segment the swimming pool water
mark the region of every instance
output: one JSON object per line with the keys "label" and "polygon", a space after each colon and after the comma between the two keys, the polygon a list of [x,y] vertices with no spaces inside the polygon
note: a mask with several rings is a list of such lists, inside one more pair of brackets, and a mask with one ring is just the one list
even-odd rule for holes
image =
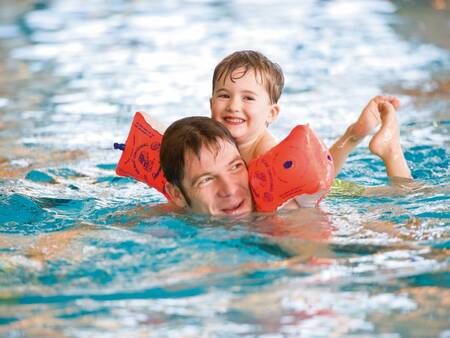
{"label": "swimming pool water", "polygon": [[[450,52],[437,42],[448,36],[449,9],[439,11],[426,2],[285,0],[281,1],[89,1],[47,1],[3,1],[0,10],[0,332],[4,337],[139,337],[449,337],[449,204]],[[165,124],[187,115],[208,115],[211,77],[215,64],[231,51],[255,48],[280,64],[285,72],[286,84],[280,117],[270,128],[281,138],[297,123],[308,123],[330,145],[354,119],[372,96],[385,92],[398,96],[402,103],[399,114],[403,146],[414,177],[424,186],[407,194],[360,197],[338,194],[325,198],[320,210],[283,211],[275,215],[253,215],[237,220],[192,215],[152,214],[151,207],[165,201],[159,193],[130,179],[116,176],[114,172],[120,153],[111,149],[113,142],[124,142],[134,111],[145,110]],[[351,156],[339,178],[369,186],[388,185],[383,164],[368,151],[366,140]],[[418,17],[425,22],[445,23],[428,38],[414,24]]]}

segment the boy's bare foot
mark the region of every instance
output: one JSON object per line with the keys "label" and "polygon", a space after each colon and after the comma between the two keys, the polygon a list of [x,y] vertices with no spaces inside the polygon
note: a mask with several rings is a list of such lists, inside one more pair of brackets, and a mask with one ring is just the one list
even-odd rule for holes
{"label": "boy's bare foot", "polygon": [[400,132],[396,114],[396,109],[390,102],[384,102],[379,104],[380,117],[381,121],[381,126],[369,143],[369,148],[372,153],[380,157],[384,162],[386,167],[387,173],[389,177],[396,177],[411,178],[411,174],[403,153],[400,142]]}
{"label": "boy's bare foot", "polygon": [[381,122],[380,112],[381,106],[385,103],[389,103],[396,109],[400,106],[400,102],[393,96],[377,96],[372,99],[362,111],[358,119],[350,128],[350,133],[351,141],[356,142],[361,140],[377,127]]}
{"label": "boy's bare foot", "polygon": [[380,111],[381,125],[380,129],[376,133],[372,138],[369,144],[369,148],[372,153],[378,156],[382,159],[401,149],[400,144],[400,135],[399,128],[396,116],[396,111],[394,107],[389,103],[381,103],[379,106]]}
{"label": "boy's bare foot", "polygon": [[[336,175],[340,171],[346,159],[351,152],[357,145],[366,136],[381,123],[383,123],[380,111],[380,106],[386,103],[391,105],[395,110],[400,106],[400,102],[393,96],[377,96],[370,100],[366,107],[362,111],[358,119],[355,123],[348,127],[343,136],[340,137],[333,145],[330,149],[330,153],[333,158]],[[377,146],[378,141],[374,141],[373,147],[375,152],[381,147]],[[384,130],[380,135],[385,133]]]}

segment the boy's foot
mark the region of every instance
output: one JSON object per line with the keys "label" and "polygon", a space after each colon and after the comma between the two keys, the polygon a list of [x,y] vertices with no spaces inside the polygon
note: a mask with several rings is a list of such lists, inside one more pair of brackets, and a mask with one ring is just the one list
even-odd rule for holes
{"label": "boy's foot", "polygon": [[399,127],[396,116],[396,111],[393,105],[389,103],[385,102],[379,104],[380,115],[381,123],[381,127],[372,138],[369,144],[369,148],[371,152],[379,157],[384,160],[388,156],[396,155],[394,154],[399,151],[402,153],[400,142],[400,136]]}
{"label": "boy's foot", "polygon": [[369,144],[369,148],[372,153],[380,157],[383,161],[385,165],[387,174],[390,177],[412,178],[411,173],[403,153],[400,142],[400,132],[395,109],[391,103],[386,102],[379,104],[381,123],[381,127],[378,132],[374,135]]}
{"label": "boy's foot", "polygon": [[371,100],[363,110],[357,121],[351,126],[349,131],[350,133],[351,141],[356,142],[361,140],[377,127],[381,122],[380,113],[381,105],[385,103],[389,103],[396,109],[400,106],[400,102],[393,96],[376,96]]}

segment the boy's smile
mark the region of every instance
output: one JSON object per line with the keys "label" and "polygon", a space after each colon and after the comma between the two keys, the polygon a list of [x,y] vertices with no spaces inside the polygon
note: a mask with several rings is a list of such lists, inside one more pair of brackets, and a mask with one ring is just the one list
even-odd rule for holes
{"label": "boy's smile", "polygon": [[257,75],[252,68],[247,71],[243,68],[238,68],[216,85],[213,95],[210,101],[212,118],[224,124],[229,130],[239,146],[246,144],[256,142],[263,135],[266,130],[267,124],[272,122],[278,113],[279,109],[278,104],[272,104],[268,93],[262,81],[261,76]]}

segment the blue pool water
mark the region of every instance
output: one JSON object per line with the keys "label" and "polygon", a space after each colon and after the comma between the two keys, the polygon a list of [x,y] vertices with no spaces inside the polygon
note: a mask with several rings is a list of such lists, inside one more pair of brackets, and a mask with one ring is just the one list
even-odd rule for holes
{"label": "blue pool water", "polygon": [[[0,5],[0,337],[450,337],[449,242],[450,55],[448,43],[450,12],[440,1],[316,1],[118,1],[4,1]],[[153,190],[130,179],[116,176],[114,170],[121,152],[112,150],[112,143],[124,141],[134,112],[143,109],[165,124],[188,115],[208,115],[211,77],[215,64],[232,50],[257,49],[280,64],[285,72],[286,84],[280,117],[270,128],[281,138],[297,123],[309,123],[330,146],[374,95],[386,92],[398,96],[402,103],[398,116],[401,123],[402,143],[414,177],[425,186],[399,196],[383,193],[368,198],[336,194],[325,199],[320,210],[304,210],[267,215],[254,215],[238,220],[150,211],[165,199]],[[383,164],[367,149],[368,139],[351,156],[339,177],[369,186],[388,184]]]}

